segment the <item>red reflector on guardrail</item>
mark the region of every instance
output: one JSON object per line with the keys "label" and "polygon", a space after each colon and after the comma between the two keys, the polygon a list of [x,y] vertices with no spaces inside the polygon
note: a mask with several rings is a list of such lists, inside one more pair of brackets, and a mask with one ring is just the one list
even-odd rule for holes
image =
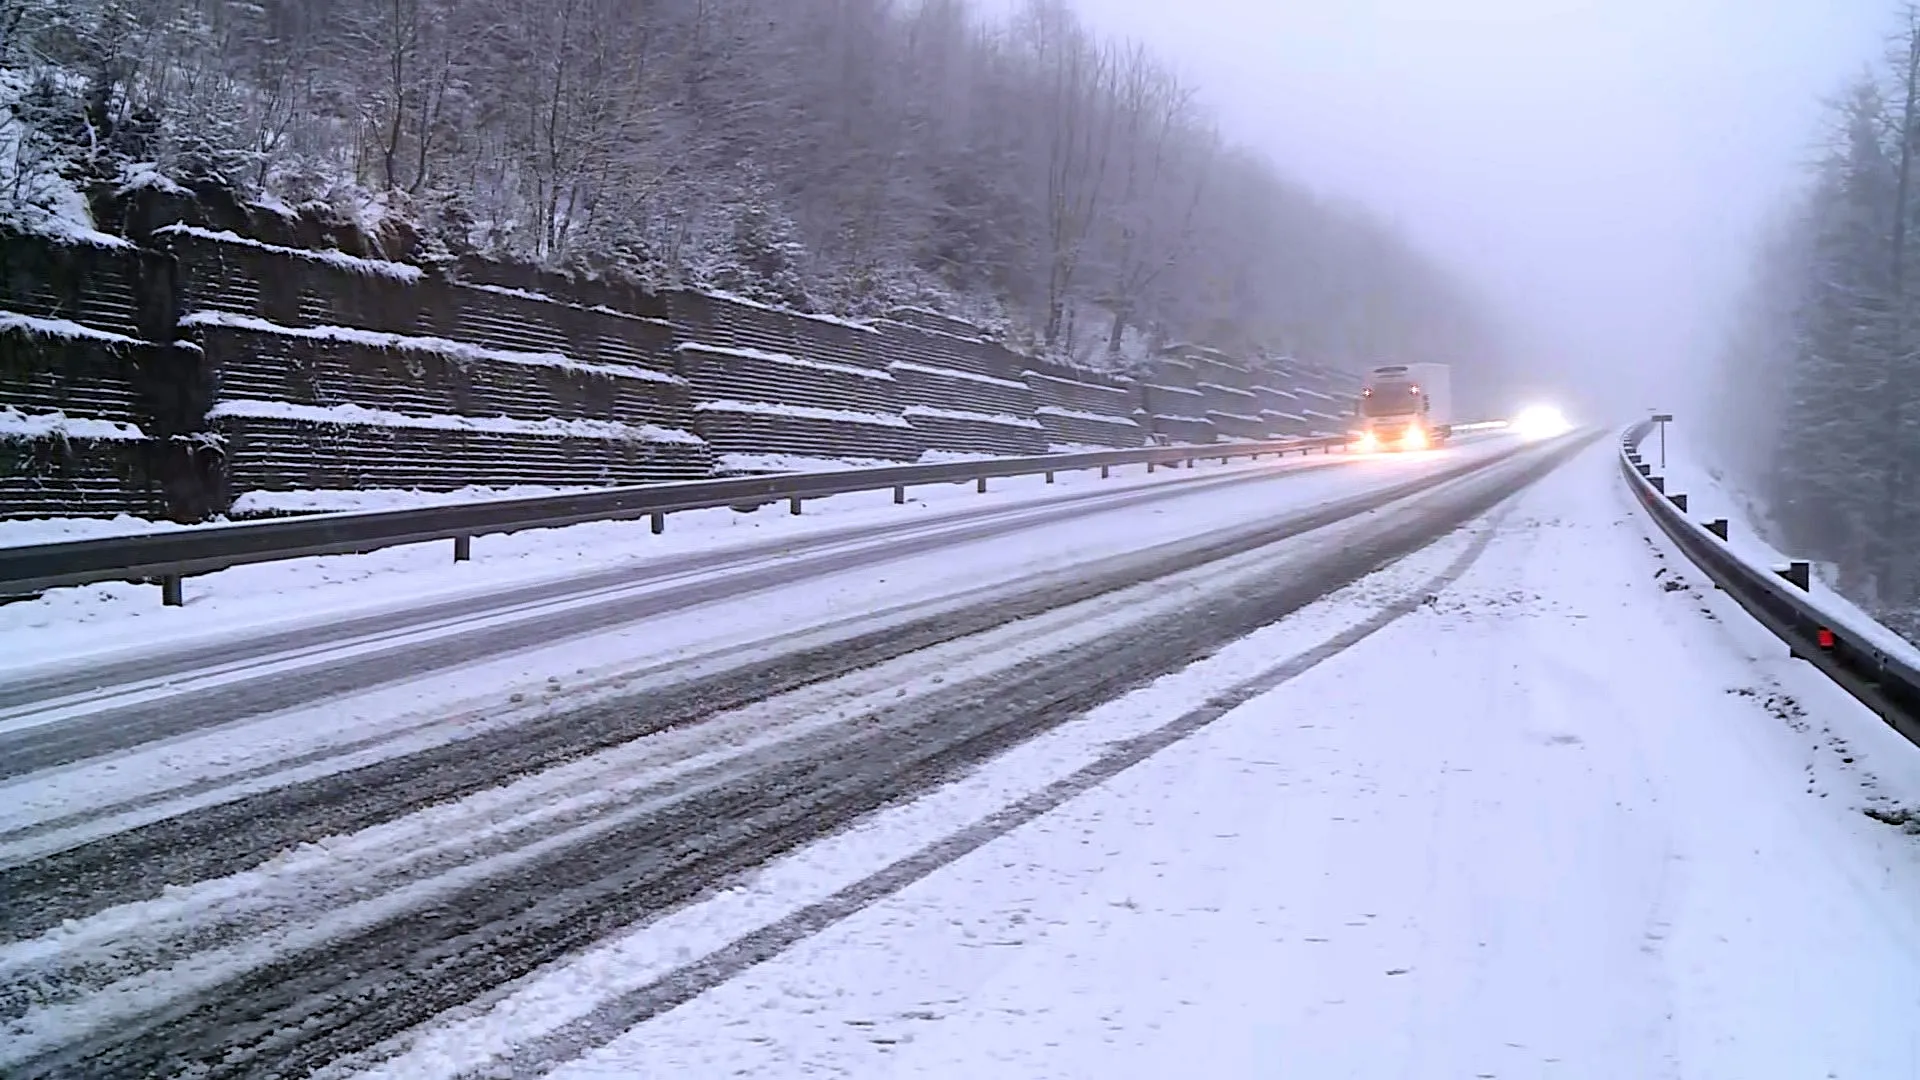
{"label": "red reflector on guardrail", "polygon": [[1832,630],[1824,627],[1819,630],[1817,640],[1819,647],[1824,650],[1830,650],[1834,648],[1836,643],[1835,636]]}

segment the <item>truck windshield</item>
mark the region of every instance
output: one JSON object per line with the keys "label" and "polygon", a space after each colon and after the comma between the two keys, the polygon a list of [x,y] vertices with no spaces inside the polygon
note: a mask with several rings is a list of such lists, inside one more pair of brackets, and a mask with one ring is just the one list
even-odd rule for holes
{"label": "truck windshield", "polygon": [[1370,417],[1396,416],[1420,412],[1422,399],[1414,388],[1404,383],[1377,385],[1372,394],[1362,397],[1361,407],[1362,415]]}

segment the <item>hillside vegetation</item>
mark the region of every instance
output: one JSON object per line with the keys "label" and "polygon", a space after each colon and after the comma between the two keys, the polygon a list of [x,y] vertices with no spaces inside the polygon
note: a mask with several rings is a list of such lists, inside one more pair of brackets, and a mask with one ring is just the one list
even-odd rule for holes
{"label": "hillside vegetation", "polygon": [[1033,0],[1004,21],[988,22],[961,0],[263,0],[0,0],[0,91],[10,108],[0,135],[0,216],[43,229],[83,217],[85,202],[131,184],[222,185],[269,206],[324,204],[405,254],[473,252],[655,284],[719,288],[804,309],[857,315],[908,302],[980,320],[1034,351],[1112,362],[1175,339],[1280,351],[1348,367],[1381,359],[1473,361],[1495,347],[1480,309],[1449,274],[1364,213],[1314,196],[1262,157],[1225,142],[1191,86],[1142,46],[1094,34],[1057,0]]}

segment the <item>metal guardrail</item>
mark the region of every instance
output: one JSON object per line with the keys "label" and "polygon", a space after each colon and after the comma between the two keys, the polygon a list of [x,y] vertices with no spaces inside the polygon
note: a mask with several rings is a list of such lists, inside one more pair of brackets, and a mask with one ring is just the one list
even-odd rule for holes
{"label": "metal guardrail", "polygon": [[1694,564],[1788,646],[1792,655],[1808,661],[1911,741],[1920,746],[1920,671],[1901,658],[1893,657],[1848,629],[1847,620],[1823,611],[1807,590],[1807,564],[1798,562],[1783,570],[1759,569],[1736,556],[1727,546],[1724,519],[1704,524],[1687,516],[1685,493],[1665,491],[1665,483],[1639,455],[1639,444],[1655,427],[1651,419],[1632,426],[1624,433],[1620,459],[1623,476],[1645,509]]}
{"label": "metal guardrail", "polygon": [[0,597],[26,595],[48,588],[108,581],[158,582],[166,605],[181,605],[183,578],[240,565],[324,555],[364,553],[395,546],[452,539],[456,562],[470,559],[472,537],[592,522],[651,518],[654,533],[663,531],[668,513],[723,507],[755,507],[784,500],[797,515],[806,499],[892,488],[898,504],[911,486],[973,482],[984,492],[989,479],[1062,472],[1099,469],[1103,477],[1121,466],[1191,466],[1198,461],[1332,452],[1349,444],[1347,436],[1206,445],[1148,447],[1139,449],[662,483],[573,494],[495,500],[403,510],[329,513],[148,534],[0,548]]}

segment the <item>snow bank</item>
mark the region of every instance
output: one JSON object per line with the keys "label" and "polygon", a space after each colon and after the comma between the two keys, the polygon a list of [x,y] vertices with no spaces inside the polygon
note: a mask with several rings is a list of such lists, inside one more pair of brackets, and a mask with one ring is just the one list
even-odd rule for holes
{"label": "snow bank", "polygon": [[134,345],[139,343],[136,339],[119,334],[86,326],[66,319],[51,319],[0,310],[0,331],[15,331],[41,337],[87,340],[116,345]]}
{"label": "snow bank", "polygon": [[48,438],[111,441],[143,441],[148,437],[140,428],[128,423],[97,419],[70,417],[58,410],[45,413],[25,413],[11,406],[0,406],[0,439],[21,441]]}
{"label": "snow bank", "polygon": [[249,491],[238,496],[232,504],[231,513],[238,517],[278,514],[398,510],[506,499],[527,498],[583,493],[604,489],[592,486],[559,487],[531,485],[513,485],[502,487],[468,487],[449,492],[436,492],[413,489],[381,489],[361,490],[311,489],[284,491]]}
{"label": "snow bank", "polygon": [[111,518],[80,518],[64,517],[0,520],[0,547],[16,547],[135,535],[193,527],[172,522],[148,520],[122,514]]}
{"label": "snow bank", "polygon": [[1025,391],[1031,389],[1025,383],[966,371],[917,363],[908,361],[895,361],[889,364],[889,370],[902,370],[959,380],[1011,388]]}
{"label": "snow bank", "polygon": [[699,445],[704,441],[688,432],[651,425],[636,425],[610,421],[550,418],[541,420],[527,420],[504,416],[482,417],[443,414],[426,416],[399,413],[354,405],[314,406],[281,401],[235,399],[219,402],[207,413],[210,419],[239,418],[289,420],[327,426],[362,426],[500,433],[627,442]]}
{"label": "snow bank", "polygon": [[154,230],[156,235],[183,235],[216,242],[248,247],[287,257],[292,257],[325,264],[341,270],[364,275],[385,277],[410,284],[423,280],[424,272],[420,267],[383,260],[361,258],[335,250],[313,250],[285,247],[243,237],[230,231],[218,231],[177,223]]}
{"label": "snow bank", "polygon": [[926,417],[1031,429],[1039,429],[1043,426],[1036,420],[1003,414],[993,414],[959,410],[955,410],[916,405],[907,407],[903,413],[908,417]]}
{"label": "snow bank", "polygon": [[1087,412],[1054,406],[1041,406],[1035,409],[1036,414],[1100,423],[1130,428],[1138,428],[1138,423],[1129,417]]}
{"label": "snow bank", "polygon": [[696,412],[709,412],[825,420],[845,423],[898,428],[911,427],[900,415],[764,402],[719,399],[700,403],[694,407]]}
{"label": "snow bank", "polygon": [[676,346],[676,352],[695,352],[749,359],[791,367],[834,372],[877,381],[892,382],[894,378],[889,372],[877,369],[805,358],[789,354],[744,347],[719,346],[696,342],[684,342]]}
{"label": "snow bank", "polygon": [[223,327],[273,335],[441,355],[464,363],[491,362],[558,368],[611,377],[675,384],[683,383],[678,377],[644,368],[583,362],[555,352],[526,352],[491,348],[442,338],[402,335],[337,326],[288,327],[259,318],[220,311],[205,311],[188,314],[179,321],[182,328]]}

